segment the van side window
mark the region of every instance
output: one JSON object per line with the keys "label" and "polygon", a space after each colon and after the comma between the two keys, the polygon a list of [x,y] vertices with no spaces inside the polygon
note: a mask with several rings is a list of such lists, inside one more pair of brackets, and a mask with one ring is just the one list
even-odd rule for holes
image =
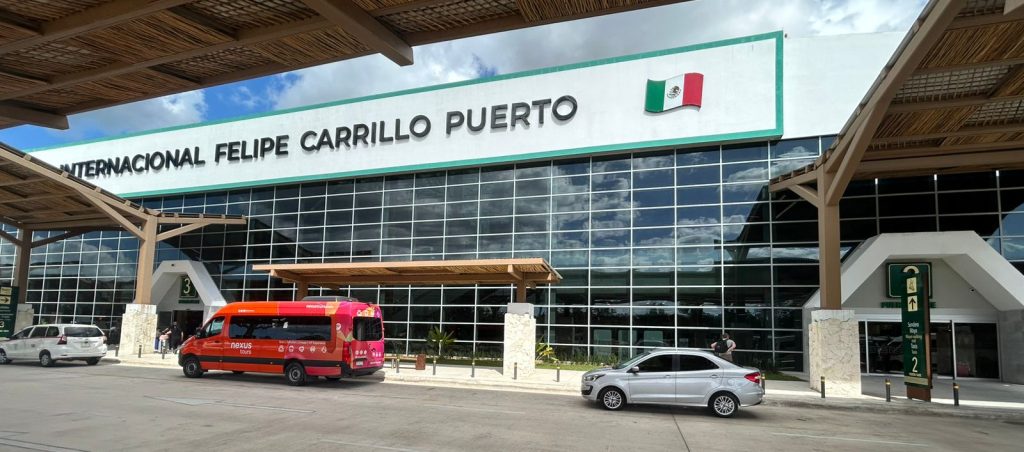
{"label": "van side window", "polygon": [[206,337],[210,337],[219,335],[222,331],[224,321],[224,317],[217,317],[212,320],[208,326]]}
{"label": "van side window", "polygon": [[298,340],[328,341],[331,337],[331,317],[321,316],[249,316],[239,317],[233,316],[229,328],[229,336],[234,339]]}
{"label": "van side window", "polygon": [[32,331],[30,337],[33,338],[40,338],[45,337],[45,333],[47,329],[46,327],[35,327]]}
{"label": "van side window", "polygon": [[22,330],[10,338],[11,340],[20,339],[28,338],[31,331],[31,327]]}
{"label": "van side window", "polygon": [[58,337],[60,336],[60,332],[58,327],[54,326],[49,326],[51,327],[47,327],[45,337],[50,338]]}
{"label": "van side window", "polygon": [[232,316],[229,323],[229,338],[234,339],[254,339],[254,330],[256,326],[256,321],[257,317],[241,316]]}

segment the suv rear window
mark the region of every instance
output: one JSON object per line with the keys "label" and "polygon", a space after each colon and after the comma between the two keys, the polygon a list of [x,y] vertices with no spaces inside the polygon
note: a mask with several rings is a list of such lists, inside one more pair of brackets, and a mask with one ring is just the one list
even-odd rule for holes
{"label": "suv rear window", "polygon": [[93,327],[74,327],[70,326],[65,328],[65,335],[69,337],[99,337],[104,336],[102,332],[99,328]]}

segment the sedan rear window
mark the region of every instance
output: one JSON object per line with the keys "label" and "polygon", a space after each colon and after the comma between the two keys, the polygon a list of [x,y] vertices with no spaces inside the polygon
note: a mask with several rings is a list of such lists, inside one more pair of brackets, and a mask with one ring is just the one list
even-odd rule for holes
{"label": "sedan rear window", "polygon": [[100,337],[104,335],[101,330],[95,327],[65,327],[65,335],[69,337]]}

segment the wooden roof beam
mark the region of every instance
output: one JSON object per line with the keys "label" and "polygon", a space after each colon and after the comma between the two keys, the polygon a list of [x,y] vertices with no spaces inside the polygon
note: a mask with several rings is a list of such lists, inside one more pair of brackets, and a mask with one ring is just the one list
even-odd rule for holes
{"label": "wooden roof beam", "polygon": [[[953,137],[973,136],[1000,133],[1017,133],[1024,130],[1024,123],[1014,123],[1005,125],[965,127],[954,131],[914,135],[903,135],[888,137],[876,138],[872,140],[871,144],[885,144],[939,139]],[[868,156],[872,153],[877,151],[869,151]]]}
{"label": "wooden roof beam", "polygon": [[1020,149],[1024,149],[1024,142],[1019,142],[1018,149],[997,151],[928,156],[924,157],[898,158],[862,162],[858,172],[867,173],[885,173],[926,170],[938,172],[963,167],[976,167],[997,168],[1004,165],[1021,165]]}
{"label": "wooden roof beam", "polygon": [[17,121],[25,124],[29,124],[56,129],[65,130],[69,128],[68,120],[66,116],[50,112],[23,107],[4,102],[0,102],[0,118]]}
{"label": "wooden roof beam", "polygon": [[953,99],[939,101],[923,102],[900,103],[891,105],[888,110],[889,114],[903,113],[939,109],[978,106],[988,103],[1024,99],[1024,95],[1020,95],[997,97],[991,97],[987,95],[981,95],[969,96]]}
{"label": "wooden roof beam", "polygon": [[38,34],[32,37],[0,45],[0,54],[5,54],[10,52],[27,48],[48,42],[65,39],[100,29],[105,28],[172,7],[187,3],[194,0],[154,0],[147,2],[140,2],[136,0],[115,0],[53,21],[40,24]]}
{"label": "wooden roof beam", "polygon": [[405,66],[413,64],[413,51],[410,45],[398,35],[386,27],[369,14],[361,7],[350,0],[300,0],[309,7],[356,38],[365,45],[379,52],[400,66]]}
{"label": "wooden roof beam", "polygon": [[0,24],[8,28],[15,29],[23,33],[31,35],[40,35],[39,24],[35,21],[30,19],[5,10],[0,10]]}
{"label": "wooden roof beam", "polygon": [[1004,7],[1004,15],[1011,15],[1024,13],[1024,0],[1006,0]]}

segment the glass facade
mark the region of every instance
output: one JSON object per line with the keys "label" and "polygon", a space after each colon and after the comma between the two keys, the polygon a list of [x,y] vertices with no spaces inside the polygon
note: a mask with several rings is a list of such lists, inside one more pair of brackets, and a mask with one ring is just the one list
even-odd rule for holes
{"label": "glass facade", "polygon": [[[560,285],[529,291],[529,301],[536,304],[537,339],[551,344],[563,358],[622,356],[650,346],[706,347],[725,329],[738,342],[740,361],[753,364],[771,361],[784,370],[802,368],[802,305],[817,288],[817,229],[815,208],[789,192],[767,194],[768,179],[812,162],[833,137],[627,153],[502,165],[136,199],[145,206],[172,212],[248,215],[248,226],[213,226],[160,243],[157,260],[192,259],[203,263],[228,300],[290,300],[293,287],[252,271],[252,264],[533,257],[547,258],[564,278]],[[844,254],[868,237],[887,232],[975,230],[1016,266],[1024,269],[1024,178],[1018,171],[853,182],[841,203],[841,235]],[[89,322],[106,327],[133,298],[138,242],[126,232],[98,232],[36,248],[31,259],[28,296],[40,321]],[[432,326],[455,332],[458,352],[500,355],[504,307],[512,298],[511,286],[350,288],[342,293],[383,305],[389,351],[418,351]],[[0,244],[1,277],[9,280],[14,259],[13,245]]]}

